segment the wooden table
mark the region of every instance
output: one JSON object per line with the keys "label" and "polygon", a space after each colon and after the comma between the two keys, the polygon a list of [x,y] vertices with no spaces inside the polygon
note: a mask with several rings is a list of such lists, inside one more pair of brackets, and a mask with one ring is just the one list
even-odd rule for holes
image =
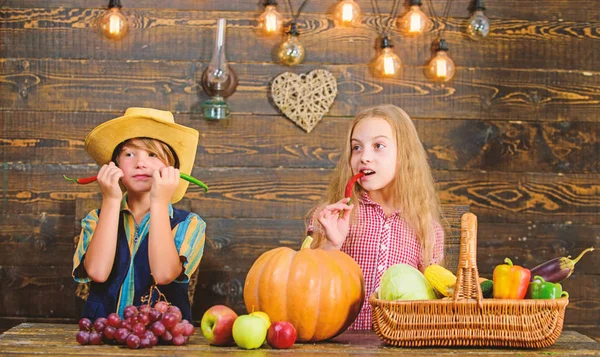
{"label": "wooden table", "polygon": [[274,350],[266,346],[256,350],[243,350],[236,347],[219,347],[209,346],[198,328],[188,344],[184,346],[156,346],[150,349],[132,350],[125,347],[112,345],[86,346],[79,345],[75,340],[77,325],[69,324],[22,323],[0,335],[0,356],[69,356],[73,355],[88,356],[122,356],[126,355],[161,356],[248,356],[257,357],[278,355],[283,356],[315,356],[319,355],[336,356],[352,355],[357,356],[407,355],[415,356],[482,355],[491,357],[506,356],[600,356],[600,343],[575,331],[565,331],[553,346],[539,350],[498,348],[397,348],[384,345],[372,331],[349,331],[329,341],[315,344],[296,344],[289,350]]}

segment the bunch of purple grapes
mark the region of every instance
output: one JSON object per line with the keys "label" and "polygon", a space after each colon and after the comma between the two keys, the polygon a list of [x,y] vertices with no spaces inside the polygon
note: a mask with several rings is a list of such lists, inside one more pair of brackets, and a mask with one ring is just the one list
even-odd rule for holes
{"label": "bunch of purple grapes", "polygon": [[96,319],[93,324],[87,317],[79,320],[79,330],[76,335],[77,342],[83,345],[98,345],[104,342],[125,345],[130,349],[145,348],[150,348],[160,342],[175,345],[183,345],[187,343],[190,337],[194,332],[194,326],[182,317],[180,309],[175,306],[170,306],[166,301],[159,301],[152,307],[146,303],[139,308],[130,305],[125,308],[123,314],[123,319],[116,313],[111,313],[107,318],[101,317]]}

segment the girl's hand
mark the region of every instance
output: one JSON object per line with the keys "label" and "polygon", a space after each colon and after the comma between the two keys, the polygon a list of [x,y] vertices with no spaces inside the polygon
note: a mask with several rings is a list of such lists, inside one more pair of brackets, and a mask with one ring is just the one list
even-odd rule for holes
{"label": "girl's hand", "polygon": [[102,194],[103,200],[111,200],[109,199],[122,200],[123,194],[119,185],[119,181],[124,175],[123,171],[118,167],[116,166],[114,162],[111,162],[102,166],[98,173],[97,177],[97,181],[99,185]]}
{"label": "girl's hand", "polygon": [[348,205],[350,198],[345,198],[335,203],[328,205],[320,212],[317,218],[323,227],[325,231],[327,239],[324,248],[338,249],[339,250],[344,242],[349,231],[350,221],[350,215],[354,205]]}
{"label": "girl's hand", "polygon": [[165,167],[158,170],[153,173],[153,180],[150,197],[151,201],[155,201],[167,204],[170,202],[180,182],[180,170],[171,166]]}

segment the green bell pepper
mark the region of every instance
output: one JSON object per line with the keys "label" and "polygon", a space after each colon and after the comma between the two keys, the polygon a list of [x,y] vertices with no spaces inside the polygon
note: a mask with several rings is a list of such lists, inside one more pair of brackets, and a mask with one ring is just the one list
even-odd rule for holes
{"label": "green bell pepper", "polygon": [[565,291],[562,291],[562,287],[560,283],[555,283],[547,282],[540,276],[535,275],[533,281],[529,284],[527,292],[527,298],[534,299],[556,299],[565,296],[568,298],[569,294]]}

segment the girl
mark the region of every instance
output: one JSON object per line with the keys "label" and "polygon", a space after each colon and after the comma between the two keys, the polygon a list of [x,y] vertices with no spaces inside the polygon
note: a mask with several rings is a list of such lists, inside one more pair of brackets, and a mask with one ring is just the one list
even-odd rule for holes
{"label": "girl", "polygon": [[[382,105],[365,110],[358,114],[352,124],[342,153],[325,196],[311,212],[308,230],[312,230],[315,241],[313,246],[325,249],[340,249],[355,259],[361,268],[365,279],[366,299],[357,319],[350,328],[357,329],[371,329],[371,308],[367,300],[379,286],[382,275],[388,267],[400,263],[408,264],[423,271],[430,264],[440,262],[443,257],[444,232],[440,224],[440,208],[426,154],[412,120],[402,109],[392,105]],[[343,198],[346,184],[351,177],[361,172],[368,174],[359,179],[354,189],[353,198]]]}
{"label": "girl", "polygon": [[205,223],[197,214],[173,208],[171,204],[181,200],[189,183],[180,179],[180,170],[189,175],[193,166],[199,135],[197,130],[175,124],[171,112],[144,108],[129,108],[124,116],[104,123],[93,129],[85,139],[85,149],[95,161],[102,166],[98,173],[97,178],[102,196],[102,208],[91,212],[82,220],[82,230],[74,257],[73,276],[77,282],[91,282],[89,294],[82,315],[92,320],[117,312],[122,316],[126,305],[141,305],[141,297],[148,294],[151,286],[156,283],[169,302],[180,308],[183,318],[191,322],[191,309],[188,297],[188,280],[198,266],[202,256],[205,237]]}

